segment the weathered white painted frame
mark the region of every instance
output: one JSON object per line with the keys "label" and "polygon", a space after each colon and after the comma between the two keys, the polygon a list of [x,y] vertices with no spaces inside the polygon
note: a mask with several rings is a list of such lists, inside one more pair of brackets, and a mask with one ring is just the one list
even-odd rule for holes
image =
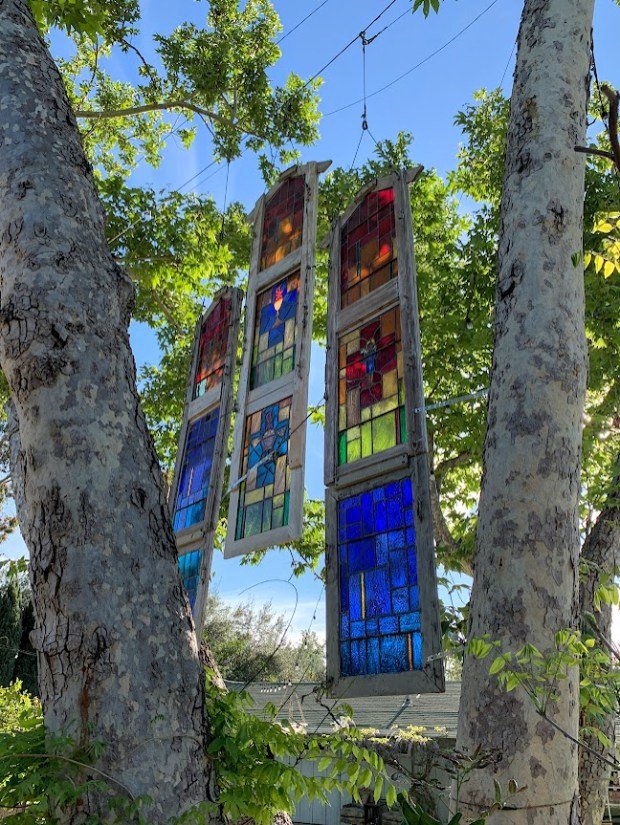
{"label": "weathered white painted frame", "polygon": [[[194,618],[198,639],[201,637],[211,572],[214,540],[219,518],[224,472],[228,450],[228,441],[232,408],[232,396],[243,294],[241,289],[226,286],[217,293],[208,309],[202,314],[197,323],[187,386],[185,407],[174,474],[169,499],[171,512],[174,513],[188,430],[193,422],[219,407],[219,417],[212,462],[211,475],[203,522],[175,533],[180,556],[198,549],[203,551],[199,583],[194,611]],[[215,309],[220,300],[228,298],[231,302],[231,316],[223,375],[220,384],[194,400],[193,398],[195,373],[199,355],[200,335],[204,323]]]}
{"label": "weathered white painted frame", "polygon": [[[328,335],[326,369],[326,421],[325,444],[327,612],[327,676],[331,694],[341,697],[406,694],[414,692],[442,692],[445,688],[442,660],[427,660],[441,651],[441,639],[432,518],[429,487],[428,451],[424,405],[416,270],[409,188],[423,169],[418,166],[374,181],[362,190],[346,211],[334,221],[330,238],[330,269],[328,295]],[[340,615],[338,551],[338,501],[405,477],[412,478],[414,493],[414,511],[423,644],[424,669],[420,671],[352,677],[340,677]],[[389,450],[339,467],[337,461],[338,409],[338,338],[396,305],[400,305],[406,414],[408,441]],[[398,253],[398,277],[341,310],[340,277],[342,228],[368,193],[393,186],[395,194],[396,238]]]}
{"label": "weathered white painted frame", "polygon": [[[283,173],[271,190],[259,199],[249,218],[253,223],[254,231],[246,305],[243,362],[241,367],[231,469],[231,488],[225,558],[230,558],[274,546],[287,544],[301,537],[304,499],[304,462],[307,426],[308,382],[312,336],[315,256],[318,195],[318,175],[329,167],[331,160],[291,167]],[[292,396],[288,461],[291,474],[288,525],[239,540],[235,538],[237,515],[240,497],[241,469],[247,415]],[[251,364],[257,299],[258,294],[298,270],[300,274],[299,296],[296,321],[296,341],[295,364],[293,372],[250,391]],[[263,223],[266,204],[288,178],[300,175],[305,175],[304,216],[301,246],[272,266],[261,271],[260,264]]]}

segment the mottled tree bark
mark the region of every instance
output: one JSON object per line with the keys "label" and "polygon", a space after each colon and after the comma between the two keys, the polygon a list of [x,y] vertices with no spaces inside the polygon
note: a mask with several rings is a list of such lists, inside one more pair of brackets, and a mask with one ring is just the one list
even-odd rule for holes
{"label": "mottled tree bark", "polygon": [[[595,638],[599,647],[605,648],[605,641],[611,641],[612,617],[611,605],[601,604],[599,611],[595,607],[595,595],[605,576],[612,575],[620,555],[620,455],[616,460],[614,483],[605,508],[599,515],[582,548],[582,560],[589,563],[587,572],[580,585],[580,606],[584,633]],[[613,757],[615,748],[606,748],[593,733],[582,732],[581,739],[591,750],[579,749],[579,785],[581,800],[581,825],[601,825],[607,801],[611,770],[610,766],[595,755]],[[615,714],[609,714],[600,728],[610,741],[614,742],[614,730]],[[597,627],[593,629],[585,619],[587,614],[592,614]],[[586,725],[591,724],[584,720]]]}
{"label": "mottled tree bark", "polygon": [[[106,747],[95,765],[115,779],[110,792],[153,797],[149,821],[158,824],[213,795],[212,772],[205,756],[206,727],[203,680],[188,604],[183,594],[159,466],[138,400],[128,329],[133,294],[131,284],[112,259],[105,242],[103,213],[59,74],[35,28],[26,0],[0,0],[0,202],[0,364],[10,384],[12,463],[20,524],[31,555],[31,579],[36,616],[35,637],[46,726],[52,733],[70,732],[80,743],[99,739]],[[80,822],[88,812],[106,816],[106,795],[93,791],[82,799],[82,811],[67,812],[66,822]]]}
{"label": "mottled tree bark", "polygon": [[[590,37],[594,0],[526,0],[522,16],[508,136],[496,296],[495,341],[471,607],[471,637],[488,634],[512,652],[529,641],[545,653],[552,649],[556,631],[577,625],[579,532],[578,527],[582,417],[586,384],[587,354],[584,330],[583,269],[571,260],[582,248],[584,163],[574,149],[585,137],[590,58]],[[470,752],[477,746],[497,752],[498,760],[492,768],[474,772],[461,793],[461,807],[471,820],[494,802],[494,778],[506,793],[511,778],[528,789],[507,801],[510,808],[491,815],[489,823],[564,825],[578,822],[577,750],[570,740],[539,715],[522,689],[506,693],[489,673],[490,661],[466,658],[457,745]],[[578,728],[578,673],[562,683],[560,700],[547,709],[554,722],[575,738]]]}

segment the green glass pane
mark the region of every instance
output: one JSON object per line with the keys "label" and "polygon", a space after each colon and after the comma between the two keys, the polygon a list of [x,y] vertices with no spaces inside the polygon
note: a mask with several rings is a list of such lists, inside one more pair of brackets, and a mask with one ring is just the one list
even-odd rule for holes
{"label": "green glass pane", "polygon": [[340,433],[338,441],[338,454],[339,452],[338,461],[339,465],[347,464],[347,435],[346,431],[341,433]]}
{"label": "green glass pane", "polygon": [[283,522],[283,516],[284,512],[283,507],[273,509],[272,520],[272,530],[282,526]]}
{"label": "green glass pane", "polygon": [[367,457],[373,454],[373,439],[371,427],[371,422],[366,422],[361,426],[362,442],[362,456]]}
{"label": "green glass pane", "polygon": [[389,414],[380,417],[372,422],[372,430],[374,454],[387,450],[396,445],[396,432],[394,415]]}
{"label": "green glass pane", "polygon": [[262,528],[262,518],[263,504],[262,502],[251,505],[246,508],[244,538],[261,533]]}
{"label": "green glass pane", "polygon": [[407,431],[405,411],[405,407],[401,406],[399,409],[400,429],[400,443],[403,444],[407,443]]}
{"label": "green glass pane", "polygon": [[290,493],[286,492],[284,495],[284,504],[283,521],[283,525],[288,525],[289,517],[289,509]]}
{"label": "green glass pane", "polygon": [[272,501],[270,498],[266,498],[264,504],[262,522],[262,532],[266,532],[271,529],[272,513]]}
{"label": "green glass pane", "polygon": [[347,462],[351,462],[357,460],[362,457],[361,454],[361,442],[359,439],[354,441],[349,442],[347,446]]}
{"label": "green glass pane", "polygon": [[278,354],[273,358],[274,364],[274,378],[278,378],[282,376],[282,354]]}

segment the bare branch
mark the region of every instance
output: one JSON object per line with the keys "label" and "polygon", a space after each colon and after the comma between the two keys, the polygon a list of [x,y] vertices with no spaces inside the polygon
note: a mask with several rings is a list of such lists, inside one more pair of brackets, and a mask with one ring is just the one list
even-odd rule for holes
{"label": "bare branch", "polygon": [[591,155],[595,155],[603,157],[615,161],[615,156],[610,152],[596,148],[592,147],[576,146],[575,149],[576,152]]}
{"label": "bare branch", "polygon": [[76,110],[75,114],[77,118],[89,120],[103,120],[128,117],[158,111],[165,111],[177,109],[183,109],[191,111],[203,117],[227,127],[266,141],[264,136],[250,130],[246,128],[241,124],[217,113],[198,106],[187,100],[180,100],[172,100],[113,110]]}
{"label": "bare branch", "polygon": [[613,154],[613,158],[618,171],[620,174],[620,140],[618,134],[618,122],[619,114],[620,94],[605,83],[600,86],[602,92],[608,100],[610,106],[608,128],[609,136]]}

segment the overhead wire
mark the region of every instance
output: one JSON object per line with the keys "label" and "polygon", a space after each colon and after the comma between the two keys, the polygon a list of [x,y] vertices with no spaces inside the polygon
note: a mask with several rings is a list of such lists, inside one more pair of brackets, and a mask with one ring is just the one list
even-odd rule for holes
{"label": "overhead wire", "polygon": [[[492,2],[467,24],[453,36],[443,44],[409,69],[380,88],[367,95],[367,100],[376,96],[382,93],[396,84],[419,68],[441,52],[458,39],[495,6],[500,0],[492,0]],[[324,114],[324,118],[332,116],[355,106],[364,101],[360,98]]]}
{"label": "overhead wire", "polygon": [[358,33],[343,47],[307,81],[302,88],[306,88],[347,51],[355,44],[362,34],[364,34],[399,0],[390,0],[390,2],[370,21],[360,33]]}
{"label": "overhead wire", "polygon": [[503,85],[503,83],[509,68],[513,56],[515,52],[518,40],[517,42],[516,38],[511,51],[511,52],[503,72],[499,85],[500,89]]}
{"label": "overhead wire", "polygon": [[323,7],[330,1],[328,0],[323,0],[323,2],[309,13],[301,20],[294,26],[288,31],[281,36],[276,42],[278,45],[288,37],[298,30],[302,25],[319,11]]}

